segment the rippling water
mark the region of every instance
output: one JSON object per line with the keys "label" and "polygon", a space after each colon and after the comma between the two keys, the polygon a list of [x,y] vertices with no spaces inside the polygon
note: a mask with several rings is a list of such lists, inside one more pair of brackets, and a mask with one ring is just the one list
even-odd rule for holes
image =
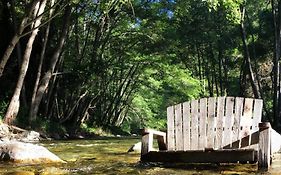
{"label": "rippling water", "polygon": [[269,172],[263,172],[257,171],[257,165],[238,165],[236,164],[226,165],[157,165],[139,164],[139,153],[126,153],[130,146],[138,142],[141,139],[123,138],[111,138],[109,139],[87,140],[63,141],[52,141],[43,143],[47,148],[64,160],[68,162],[64,164],[42,165],[23,165],[4,163],[0,163],[0,174],[9,175],[52,175],[58,174],[81,175],[96,174],[123,175],[127,174],[138,175],[136,174],[145,175],[184,175],[182,174],[191,175],[212,174],[216,175],[220,174],[231,175],[246,174],[244,175],[253,174],[281,174],[281,162],[276,161]]}

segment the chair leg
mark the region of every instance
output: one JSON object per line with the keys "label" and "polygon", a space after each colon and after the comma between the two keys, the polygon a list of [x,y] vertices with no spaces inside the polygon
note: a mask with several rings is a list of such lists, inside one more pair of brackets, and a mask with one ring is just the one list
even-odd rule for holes
{"label": "chair leg", "polygon": [[259,169],[265,169],[265,170],[269,169],[271,162],[271,126],[269,122],[259,123],[259,142],[258,159],[258,165]]}
{"label": "chair leg", "polygon": [[153,146],[153,135],[152,133],[148,133],[142,136],[142,144],[141,151],[141,155],[143,155],[147,153],[152,150]]}

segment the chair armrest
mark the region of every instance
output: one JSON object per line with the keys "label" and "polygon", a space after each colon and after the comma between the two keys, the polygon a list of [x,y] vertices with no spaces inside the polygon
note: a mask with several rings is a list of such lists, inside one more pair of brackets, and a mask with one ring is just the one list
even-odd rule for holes
{"label": "chair armrest", "polygon": [[143,129],[141,130],[142,138],[142,142],[141,155],[143,155],[153,150],[153,140],[154,136],[156,136],[158,144],[159,150],[167,150],[166,139],[166,133],[164,132],[159,131],[151,129]]}
{"label": "chair armrest", "polygon": [[166,137],[166,133],[161,131],[159,131],[152,129],[148,129],[146,128],[141,130],[142,135],[144,135],[152,133],[153,135]]}

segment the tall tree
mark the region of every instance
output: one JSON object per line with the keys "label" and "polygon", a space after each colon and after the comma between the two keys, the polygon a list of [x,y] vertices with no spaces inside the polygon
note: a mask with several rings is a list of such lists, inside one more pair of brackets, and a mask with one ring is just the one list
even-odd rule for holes
{"label": "tall tree", "polygon": [[[4,69],[8,60],[20,38],[24,30],[30,23],[34,18],[32,18],[32,15],[35,10],[36,12],[36,7],[40,1],[41,0],[34,0],[28,5],[26,6],[29,7],[26,11],[26,17],[25,15],[21,22],[21,23],[10,42],[8,46],[1,59],[0,66],[0,77],[2,76]],[[35,18],[36,21],[33,21],[33,23],[37,21],[39,21],[38,20],[36,15]],[[39,18],[41,18],[40,16]],[[40,20],[41,22],[41,19]]]}
{"label": "tall tree", "polygon": [[240,24],[241,32],[241,36],[243,44],[244,53],[245,61],[245,67],[243,67],[244,71],[244,74],[246,74],[248,73],[250,81],[252,88],[253,93],[255,98],[261,98],[260,91],[256,77],[252,67],[252,65],[249,50],[247,42],[246,30],[244,26],[245,16],[246,10],[244,5],[242,5],[240,6],[241,10],[241,19]]}
{"label": "tall tree", "polygon": [[38,2],[34,10],[34,18],[37,18],[31,26],[34,29],[31,34],[27,43],[25,51],[21,65],[21,67],[19,76],[14,93],[9,105],[6,113],[5,116],[4,122],[8,124],[13,124],[17,115],[20,105],[19,97],[21,92],[24,81],[28,67],[31,53],[34,40],[39,30],[37,27],[40,25],[42,17],[41,15],[44,11],[46,4],[46,0],[44,0],[40,3]]}
{"label": "tall tree", "polygon": [[53,73],[54,73],[55,67],[57,64],[57,62],[62,52],[65,41],[67,39],[67,35],[70,23],[71,15],[71,9],[73,9],[69,6],[68,5],[65,9],[63,21],[63,24],[61,28],[61,34],[59,39],[58,44],[50,60],[50,64],[47,70],[42,78],[38,87],[38,88],[35,99],[33,104],[33,108],[31,108],[31,112],[30,113],[31,119],[36,119],[36,114],[37,116],[39,106],[43,96],[48,86]]}
{"label": "tall tree", "polygon": [[274,121],[275,126],[279,126],[280,128],[281,122],[281,102],[280,95],[281,91],[280,87],[280,62],[279,64],[281,53],[281,2],[280,0],[276,1],[275,0],[271,0],[272,14],[273,18],[274,32],[274,51],[273,64],[274,62],[273,69],[273,87],[274,93],[273,101]]}
{"label": "tall tree", "polygon": [[[40,56],[38,68],[36,78],[34,85],[33,91],[32,94],[30,107],[29,114],[29,122],[37,120],[36,119],[36,114],[33,113],[33,112],[35,108],[35,100],[39,84],[39,83],[41,76],[42,68],[46,50],[49,36],[50,26],[50,21],[47,25],[44,38],[43,41],[43,45]],[[49,13],[49,17],[50,19],[53,15],[54,10],[52,8]],[[53,6],[55,2],[55,0],[51,0],[50,5],[51,6]]]}

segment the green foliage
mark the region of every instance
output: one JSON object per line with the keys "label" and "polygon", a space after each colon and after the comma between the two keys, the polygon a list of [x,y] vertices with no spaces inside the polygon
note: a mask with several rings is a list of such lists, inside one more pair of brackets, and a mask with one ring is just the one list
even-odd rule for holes
{"label": "green foliage", "polygon": [[100,136],[113,136],[113,134],[111,132],[104,129],[100,127],[90,127],[86,125],[88,124],[82,124],[81,127],[82,132],[85,132],[89,134],[94,134]]}
{"label": "green foliage", "polygon": [[[32,125],[50,132],[72,132],[79,131],[80,125],[85,132],[107,135],[106,127],[119,132],[120,127],[127,132],[138,133],[138,128],[149,127],[160,129],[166,129],[166,110],[168,106],[204,96],[222,96],[226,95],[241,96],[253,96],[245,64],[240,29],[240,5],[246,6],[245,27],[247,31],[247,42],[253,67],[256,75],[261,77],[261,85],[264,90],[263,95],[268,113],[272,113],[272,100],[271,59],[274,48],[274,31],[272,25],[272,10],[264,1],[224,0],[154,0],[150,1],[136,0],[108,0],[100,1],[86,0],[80,1],[72,0],[72,22],[68,37],[55,70],[59,74],[53,76],[39,109],[38,120]],[[4,99],[0,104],[0,117],[3,117],[18,75],[18,66],[16,54],[13,54],[1,80],[0,97]],[[44,36],[45,28],[40,28],[37,42],[33,48],[31,61],[25,81],[27,101],[30,101],[38,64],[38,60],[34,55],[40,55],[42,46],[41,40]],[[57,42],[61,32],[62,11],[51,22],[51,26],[42,75],[48,67],[50,57],[57,46]],[[6,8],[3,0],[0,4],[0,19],[1,27],[0,37],[4,39],[0,46],[0,53],[4,53],[6,47],[5,43],[9,43],[9,37],[13,35],[12,23],[8,25],[9,19],[14,20],[8,13],[3,14]],[[20,2],[15,2],[16,24],[26,14],[24,4]],[[21,107],[18,121],[22,126],[29,125],[27,118],[28,110]],[[22,37],[21,44],[24,49],[27,39]]]}
{"label": "green foliage", "polygon": [[130,128],[135,134],[137,128],[149,127],[159,129],[165,129],[166,125],[166,108],[171,105],[190,100],[199,97],[201,90],[200,81],[197,80],[191,77],[191,75],[189,71],[179,65],[175,65],[162,62],[160,62],[152,65],[144,70],[141,79],[143,83],[142,84],[134,96],[125,123],[127,122],[131,123]]}

